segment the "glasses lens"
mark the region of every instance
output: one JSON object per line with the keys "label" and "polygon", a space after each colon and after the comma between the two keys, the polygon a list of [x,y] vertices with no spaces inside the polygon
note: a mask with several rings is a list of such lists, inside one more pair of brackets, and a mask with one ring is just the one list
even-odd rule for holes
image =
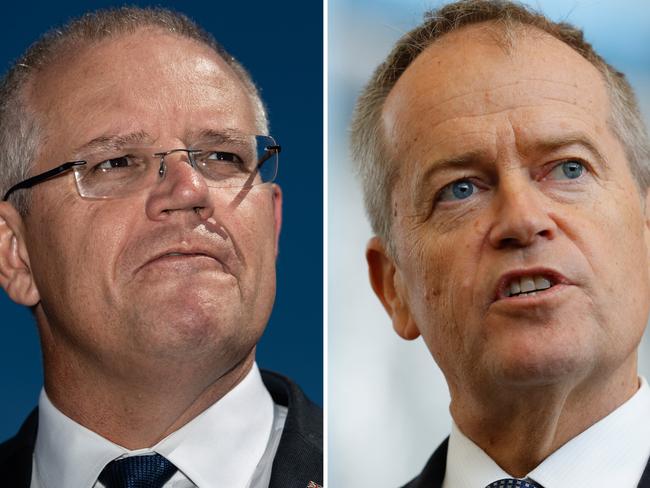
{"label": "glasses lens", "polygon": [[262,183],[273,182],[277,176],[278,168],[280,147],[272,137],[268,136],[256,136],[257,141],[258,159],[258,169]]}
{"label": "glasses lens", "polygon": [[180,153],[182,161],[192,165],[205,179],[207,186],[215,188],[241,188],[271,182],[275,179],[277,173],[279,148],[271,136],[228,135],[220,136],[218,141],[200,145],[201,149],[179,149],[166,152],[164,156],[149,147],[141,147],[119,151],[115,154],[107,153],[92,154],[84,158],[88,164],[74,168],[78,189],[82,197],[93,198],[114,198],[126,196],[156,185],[166,173],[160,172],[162,155],[166,165],[179,163],[171,161],[172,153]]}
{"label": "glasses lens", "polygon": [[223,141],[213,144],[199,151],[194,151],[193,155],[197,169],[202,173],[206,180],[207,185],[214,188],[241,188],[271,182],[275,179],[277,173],[279,148],[271,136],[244,136],[239,135],[226,137]]}
{"label": "glasses lens", "polygon": [[94,154],[86,157],[87,164],[79,167],[75,167],[75,176],[78,188],[82,197],[95,198],[106,198],[126,196],[141,190],[152,184],[157,180],[149,160],[148,154],[150,150],[138,148],[121,151],[116,155],[102,154]]}

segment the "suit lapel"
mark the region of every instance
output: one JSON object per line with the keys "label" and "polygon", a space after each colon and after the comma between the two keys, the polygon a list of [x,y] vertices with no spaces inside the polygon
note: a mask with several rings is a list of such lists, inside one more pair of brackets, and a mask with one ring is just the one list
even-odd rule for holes
{"label": "suit lapel", "polygon": [[276,455],[273,462],[272,470],[269,488],[316,488],[323,485],[322,410],[310,401],[297,386],[284,377],[278,374],[262,371],[263,380],[275,403],[289,408]]}
{"label": "suit lapel", "polygon": [[641,478],[638,485],[638,488],[650,488],[650,460],[649,460],[645,468]]}
{"label": "suit lapel", "polygon": [[449,438],[447,438],[436,450],[428,461],[421,473],[402,488],[441,488],[443,483],[445,474],[448,445]]}
{"label": "suit lapel", "polygon": [[32,469],[32,459],[35,446],[38,421],[38,410],[34,409],[24,423],[16,436],[0,445],[0,477],[2,480],[2,486],[9,486],[13,488],[29,488],[31,483]]}

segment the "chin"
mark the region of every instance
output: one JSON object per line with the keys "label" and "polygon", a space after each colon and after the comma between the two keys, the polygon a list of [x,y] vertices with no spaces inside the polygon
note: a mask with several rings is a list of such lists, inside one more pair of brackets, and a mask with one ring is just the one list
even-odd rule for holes
{"label": "chin", "polygon": [[487,371],[492,380],[505,385],[518,386],[539,386],[557,384],[568,380],[583,377],[593,366],[593,358],[577,347],[575,343],[570,346],[564,344],[554,348],[552,343],[537,342],[529,347],[516,347],[499,351],[488,355]]}
{"label": "chin", "polygon": [[501,383],[516,386],[539,386],[550,385],[563,382],[571,378],[580,377],[583,369],[577,362],[568,360],[560,361],[518,361],[494,365],[492,376],[497,378],[497,381]]}
{"label": "chin", "polygon": [[248,335],[239,326],[241,319],[240,307],[222,307],[217,303],[206,303],[196,299],[190,301],[178,296],[174,299],[140,308],[134,320],[130,321],[136,329],[132,336],[141,349],[154,356],[181,357],[192,357],[210,354],[232,347],[238,335]]}

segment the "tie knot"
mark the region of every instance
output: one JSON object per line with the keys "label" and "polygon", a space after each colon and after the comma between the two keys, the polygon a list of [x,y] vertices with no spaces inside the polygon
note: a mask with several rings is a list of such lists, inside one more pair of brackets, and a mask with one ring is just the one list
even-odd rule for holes
{"label": "tie knot", "polygon": [[543,487],[531,479],[518,479],[509,478],[498,480],[488,485],[486,488],[543,488]]}
{"label": "tie knot", "polygon": [[178,470],[172,463],[162,456],[158,454],[146,455],[134,456],[112,461],[103,470],[98,479],[107,488],[161,488],[173,475]]}

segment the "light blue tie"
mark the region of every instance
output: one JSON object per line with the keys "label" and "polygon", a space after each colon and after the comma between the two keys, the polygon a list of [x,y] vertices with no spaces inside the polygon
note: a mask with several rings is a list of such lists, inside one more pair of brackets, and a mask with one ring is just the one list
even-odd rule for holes
{"label": "light blue tie", "polygon": [[531,479],[522,479],[506,478],[494,482],[486,486],[485,488],[543,488],[543,487]]}
{"label": "light blue tie", "polygon": [[173,475],[177,470],[176,466],[159,454],[147,455],[134,456],[112,461],[103,470],[98,479],[107,488],[161,488]]}

